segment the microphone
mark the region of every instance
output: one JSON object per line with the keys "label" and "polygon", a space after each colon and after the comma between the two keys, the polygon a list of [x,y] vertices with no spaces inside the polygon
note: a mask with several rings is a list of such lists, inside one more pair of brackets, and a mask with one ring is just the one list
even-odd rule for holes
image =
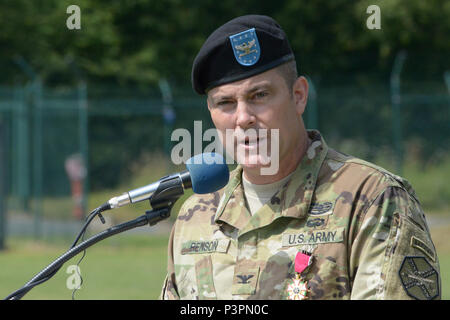
{"label": "microphone", "polygon": [[135,203],[146,200],[150,200],[153,207],[153,202],[169,201],[172,198],[178,197],[183,194],[185,189],[193,188],[194,193],[203,194],[214,192],[222,188],[228,183],[229,175],[228,167],[225,163],[224,158],[219,153],[204,153],[193,156],[185,162],[187,170],[181,172],[166,176],[155,182],[145,186],[126,192],[120,196],[114,197],[101,206],[103,211],[120,207],[131,203]]}

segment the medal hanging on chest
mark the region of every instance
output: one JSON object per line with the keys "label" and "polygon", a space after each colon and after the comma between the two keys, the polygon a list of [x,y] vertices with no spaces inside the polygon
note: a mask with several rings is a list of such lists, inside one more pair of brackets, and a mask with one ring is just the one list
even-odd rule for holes
{"label": "medal hanging on chest", "polygon": [[308,294],[309,290],[308,288],[308,284],[305,278],[301,275],[305,270],[312,262],[312,258],[311,254],[310,254],[305,251],[299,251],[296,256],[295,261],[295,274],[294,278],[290,279],[290,281],[287,287],[288,299],[293,300],[303,300],[307,299]]}

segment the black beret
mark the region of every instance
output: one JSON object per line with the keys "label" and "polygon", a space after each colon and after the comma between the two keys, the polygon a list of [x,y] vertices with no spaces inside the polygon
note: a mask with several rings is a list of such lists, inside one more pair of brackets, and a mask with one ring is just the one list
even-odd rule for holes
{"label": "black beret", "polygon": [[294,59],[294,56],[286,35],[277,22],[268,16],[256,15],[246,15],[234,19],[226,23],[214,31],[207,39],[194,60],[192,71],[192,86],[197,93],[202,94],[214,87],[250,77],[268,70]]}

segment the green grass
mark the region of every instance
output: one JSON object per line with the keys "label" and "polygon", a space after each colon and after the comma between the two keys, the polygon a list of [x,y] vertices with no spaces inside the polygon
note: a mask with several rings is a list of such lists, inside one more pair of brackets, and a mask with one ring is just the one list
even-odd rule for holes
{"label": "green grass", "polygon": [[[157,237],[149,235],[131,235],[126,233],[105,240],[88,249],[85,257],[80,265],[83,282],[82,288],[76,292],[75,299],[82,300],[109,299],[158,299],[166,273],[167,257],[167,245],[168,237]],[[52,242],[42,242],[15,238],[7,240],[8,249],[0,253],[0,264],[2,271],[0,275],[0,297],[4,298],[8,295],[22,286],[36,274],[62,254],[68,249],[68,245],[60,245],[64,242],[56,239]],[[77,263],[82,254],[81,253],[65,263],[55,276],[46,282],[32,289],[23,299],[37,299],[64,300],[72,298],[72,290],[67,289],[66,282],[70,274],[66,273],[68,266]]]}
{"label": "green grass", "polygon": [[406,163],[404,170],[404,175],[412,185],[416,192],[423,207],[429,209],[429,212],[436,212],[434,211],[449,213],[450,209],[450,185],[447,180],[450,176],[450,157],[447,157],[446,160],[438,164],[428,164],[421,167],[417,163],[411,162]]}
{"label": "green grass", "polygon": [[448,241],[448,236],[450,233],[450,224],[442,224],[442,225],[431,228],[432,239],[437,251],[440,265],[440,269],[442,284],[442,299],[450,300],[450,241]]}
{"label": "green grass", "polygon": [[449,269],[450,271],[450,254],[438,254],[440,261],[440,266],[442,285],[442,299],[445,300],[450,300],[450,275],[448,271]]}

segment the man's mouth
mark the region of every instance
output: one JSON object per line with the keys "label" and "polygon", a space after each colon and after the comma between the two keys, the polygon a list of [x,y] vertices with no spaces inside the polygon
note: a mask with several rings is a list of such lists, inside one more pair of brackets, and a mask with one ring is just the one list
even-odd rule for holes
{"label": "man's mouth", "polygon": [[243,130],[237,129],[239,130],[235,130],[234,134],[235,140],[236,145],[240,145],[246,149],[250,149],[259,148],[259,146],[267,141],[267,138],[265,132],[259,132],[257,131],[261,129],[249,129],[245,131]]}
{"label": "man's mouth", "polygon": [[238,141],[238,144],[245,145],[243,146],[251,148],[254,147],[261,146],[261,144],[267,139],[265,139],[262,137],[252,138],[246,137],[245,139]]}
{"label": "man's mouth", "polygon": [[250,146],[257,145],[263,140],[258,137],[245,137],[244,139],[240,141],[240,143],[245,145],[246,146]]}
{"label": "man's mouth", "polygon": [[253,139],[248,138],[250,137],[246,137],[244,141],[244,144],[247,146],[253,144],[258,144],[259,142],[259,138]]}

